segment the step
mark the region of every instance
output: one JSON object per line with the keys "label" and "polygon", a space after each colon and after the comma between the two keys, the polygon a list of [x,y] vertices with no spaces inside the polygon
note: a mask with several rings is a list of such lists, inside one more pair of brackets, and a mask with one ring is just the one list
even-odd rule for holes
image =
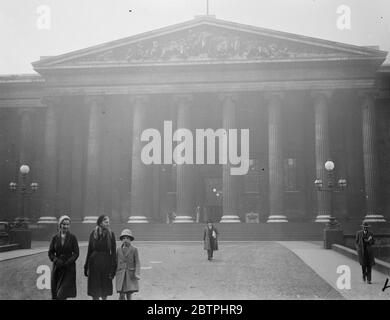
{"label": "step", "polygon": [[5,245],[1,245],[0,248],[0,252],[3,252],[15,250],[19,249],[19,244],[9,244]]}

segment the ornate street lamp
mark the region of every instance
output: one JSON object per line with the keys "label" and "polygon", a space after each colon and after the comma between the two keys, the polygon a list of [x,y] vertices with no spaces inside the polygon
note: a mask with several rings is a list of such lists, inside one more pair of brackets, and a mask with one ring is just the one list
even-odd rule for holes
{"label": "ornate street lamp", "polygon": [[18,192],[21,196],[21,202],[22,200],[21,207],[21,218],[15,220],[27,220],[29,219],[25,217],[25,196],[33,193],[39,189],[39,184],[36,182],[32,182],[29,186],[27,182],[27,177],[30,171],[30,167],[29,166],[24,164],[20,166],[19,171],[19,172],[21,176],[20,184],[19,184],[15,182],[10,182],[9,184],[9,188],[11,192]]}
{"label": "ornate street lamp", "polygon": [[[318,191],[329,192],[330,194],[331,200],[331,204],[330,217],[328,217],[328,220],[332,221],[336,219],[333,216],[333,211],[334,207],[333,200],[334,195],[332,194],[335,192],[340,192],[346,189],[347,185],[347,180],[344,178],[339,178],[335,184],[334,179],[334,171],[335,165],[333,161],[329,160],[327,162],[326,160],[324,167],[328,174],[328,181],[326,186],[323,185],[323,181],[320,179],[315,179],[314,183]],[[322,219],[319,219],[317,218],[316,222],[329,222]]]}

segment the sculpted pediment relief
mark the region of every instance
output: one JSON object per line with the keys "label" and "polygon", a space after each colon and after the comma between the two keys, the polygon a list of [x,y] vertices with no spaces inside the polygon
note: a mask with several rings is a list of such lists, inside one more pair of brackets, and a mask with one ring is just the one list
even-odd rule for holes
{"label": "sculpted pediment relief", "polygon": [[290,59],[294,60],[315,58],[350,57],[357,57],[367,55],[363,48],[359,53],[359,47],[339,44],[333,45],[324,40],[308,38],[300,36],[271,31],[265,32],[258,31],[263,29],[245,26],[244,28],[237,24],[216,20],[211,23],[207,20],[203,23],[189,22],[184,27],[176,28],[172,26],[169,32],[154,32],[151,37],[147,32],[145,37],[137,36],[78,51],[55,58],[36,63],[37,65],[58,66],[70,66],[103,65],[118,64],[133,65],[149,63],[185,63],[245,61],[279,60]]}
{"label": "sculpted pediment relief", "polygon": [[307,45],[285,41],[237,32],[228,31],[221,29],[194,28],[169,36],[156,38],[142,41],[129,45],[97,53],[73,61],[71,62],[79,64],[88,63],[111,62],[116,63],[121,62],[126,63],[149,62],[188,61],[239,60],[278,59],[295,58],[304,58],[322,56],[339,56],[344,53],[328,49]]}

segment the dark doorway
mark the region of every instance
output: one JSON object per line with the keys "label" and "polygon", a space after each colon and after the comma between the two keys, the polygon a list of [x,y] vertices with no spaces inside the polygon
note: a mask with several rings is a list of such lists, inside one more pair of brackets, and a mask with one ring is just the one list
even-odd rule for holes
{"label": "dark doorway", "polygon": [[209,219],[213,222],[218,222],[221,220],[222,216],[222,206],[216,205],[218,206],[206,206],[206,210],[205,214],[206,222],[208,218]]}

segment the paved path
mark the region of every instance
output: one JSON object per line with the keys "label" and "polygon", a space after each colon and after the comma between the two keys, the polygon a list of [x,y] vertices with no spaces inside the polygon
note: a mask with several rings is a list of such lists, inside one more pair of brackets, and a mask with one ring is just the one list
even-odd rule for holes
{"label": "paved path", "polygon": [[[387,276],[373,269],[373,285],[362,283],[360,264],[332,250],[324,250],[321,242],[282,241],[278,242],[221,242],[220,250],[215,255],[215,261],[208,262],[200,242],[172,242],[134,242],[139,249],[142,267],[141,274],[140,293],[134,296],[137,299],[304,299],[390,299],[390,289],[382,291]],[[39,265],[50,265],[47,255],[48,242],[33,242],[31,250],[18,250],[0,253],[0,299],[50,299],[50,290],[38,290],[36,284],[39,275],[36,271]],[[80,242],[80,257],[77,262],[78,295],[77,299],[89,299],[86,293],[86,279],[82,273],[86,252],[86,242]],[[340,264],[348,266],[351,271],[351,289],[338,289],[337,284],[337,268]],[[116,299],[118,295],[114,294],[110,299]]]}
{"label": "paved path", "polygon": [[[327,250],[323,248],[322,243],[317,243],[293,241],[277,242],[293,252],[307,265],[311,268],[322,278],[344,297],[347,299],[381,300],[385,299],[390,300],[390,288],[382,292],[387,276],[375,270],[372,270],[372,284],[370,285],[362,281],[362,274],[361,267],[359,263],[347,257],[332,250]],[[337,289],[337,279],[341,275],[337,273],[337,267],[343,265],[350,267],[351,273],[351,289]]]}
{"label": "paved path", "polygon": [[[203,299],[249,299],[343,299],[342,295],[324,280],[320,277],[295,254],[284,246],[275,242],[221,242],[220,249],[215,255],[215,260],[211,262],[207,261],[206,254],[200,242],[158,242],[134,242],[139,249],[142,268],[141,272],[140,293],[134,297],[138,299],[164,299],[171,300],[190,299],[194,300]],[[36,284],[38,276],[37,269],[39,265],[49,265],[47,251],[0,262],[0,299],[50,299],[50,290],[38,290]],[[86,246],[80,246],[80,257],[77,261],[77,283],[78,294],[77,299],[89,299],[86,292],[86,279],[83,274],[83,265],[85,260]],[[117,299],[117,294],[113,294],[110,299]]]}

